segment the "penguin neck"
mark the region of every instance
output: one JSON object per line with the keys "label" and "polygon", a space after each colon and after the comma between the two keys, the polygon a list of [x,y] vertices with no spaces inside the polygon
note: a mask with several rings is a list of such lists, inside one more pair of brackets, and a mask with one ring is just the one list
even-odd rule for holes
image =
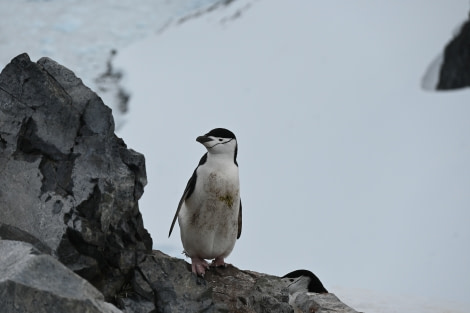
{"label": "penguin neck", "polygon": [[234,153],[210,153],[210,151],[207,155],[207,163],[211,165],[218,166],[231,166],[229,165],[237,166],[235,162],[234,161]]}

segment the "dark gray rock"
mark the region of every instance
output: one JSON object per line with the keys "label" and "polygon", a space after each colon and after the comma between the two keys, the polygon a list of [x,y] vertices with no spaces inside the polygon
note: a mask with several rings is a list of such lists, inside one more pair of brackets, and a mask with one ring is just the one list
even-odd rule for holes
{"label": "dark gray rock", "polygon": [[462,26],[459,32],[447,45],[444,50],[444,56],[443,63],[440,70],[439,81],[436,89],[443,90],[456,89],[466,87],[470,87],[470,20],[467,20]]}
{"label": "dark gray rock", "polygon": [[27,54],[15,58],[5,67],[0,76],[0,221],[30,234],[43,244],[63,263],[97,287],[110,300],[129,280],[136,263],[136,250],[150,251],[153,242],[144,227],[138,205],[146,180],[144,156],[127,148],[123,141],[114,135],[114,124],[110,109],[68,69],[47,58],[40,59],[37,63],[31,62]]}
{"label": "dark gray rock", "polygon": [[130,296],[126,298],[119,298],[118,303],[120,306],[124,308],[123,311],[125,313],[155,313],[156,309],[155,304],[151,301],[142,298],[138,296]]}
{"label": "dark gray rock", "polygon": [[190,264],[182,260],[168,256],[159,251],[153,251],[153,253],[139,256],[139,263],[134,278],[135,290],[139,290],[139,294],[146,294],[151,298],[153,296],[158,312],[287,312],[323,312],[352,313],[357,312],[344,304],[332,294],[322,294],[312,293],[307,290],[296,290],[294,294],[290,294],[288,289],[289,281],[275,276],[249,271],[240,270],[230,264],[225,268],[213,268],[208,271],[203,279],[195,277],[191,272]]}
{"label": "dark gray rock", "polygon": [[321,294],[317,293],[302,292],[291,295],[290,301],[295,313],[305,312],[326,313],[358,313],[357,311],[349,307],[340,301],[334,294],[330,293],[323,293]]}
{"label": "dark gray rock", "polygon": [[190,265],[183,260],[167,256],[159,251],[155,251],[151,254],[144,255],[136,270],[143,275],[139,289],[148,289],[148,285],[153,292],[158,312],[287,312],[292,312],[292,308],[288,303],[289,295],[284,283],[280,278],[248,271],[242,271],[230,265],[226,268],[216,268],[207,272],[204,279],[198,278],[191,272]]}
{"label": "dark gray rock", "polygon": [[105,302],[102,294],[84,279],[77,275],[51,256],[42,254],[31,245],[27,243],[7,240],[0,240],[0,312],[26,312],[49,313],[80,313],[84,312],[95,313],[115,313],[122,312],[112,305]]}
{"label": "dark gray rock", "polygon": [[16,227],[6,224],[0,223],[0,240],[8,240],[19,241],[31,244],[35,248],[42,253],[52,255],[53,251],[46,245],[38,239],[32,235]]}
{"label": "dark gray rock", "polygon": [[467,19],[462,25],[458,31],[445,47],[443,53],[440,54],[436,60],[429,65],[422,80],[422,84],[424,89],[441,91],[446,90],[451,90],[470,87],[470,19]]}

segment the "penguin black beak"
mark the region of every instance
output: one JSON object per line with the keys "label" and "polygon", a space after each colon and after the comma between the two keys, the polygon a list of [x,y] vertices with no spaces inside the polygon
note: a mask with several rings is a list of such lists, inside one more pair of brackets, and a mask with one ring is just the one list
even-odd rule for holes
{"label": "penguin black beak", "polygon": [[202,144],[204,144],[206,142],[212,141],[213,139],[207,136],[200,136],[196,138],[196,141]]}

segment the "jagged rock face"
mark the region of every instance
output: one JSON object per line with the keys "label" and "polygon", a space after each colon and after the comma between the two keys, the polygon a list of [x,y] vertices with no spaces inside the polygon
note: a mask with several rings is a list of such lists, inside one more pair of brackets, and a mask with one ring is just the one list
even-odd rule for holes
{"label": "jagged rock face", "polygon": [[246,313],[265,312],[288,313],[308,313],[313,312],[322,313],[358,313],[355,310],[342,303],[334,294],[310,292],[307,286],[293,290],[289,290],[290,280],[270,275],[249,271],[245,271],[229,265],[225,268],[212,268],[206,272],[204,279],[198,278],[191,272],[191,265],[182,260],[168,256],[159,251],[153,251],[153,254],[140,254],[133,282],[133,288],[142,300],[154,302],[158,312],[182,312],[186,313],[207,312],[233,312]]}
{"label": "jagged rock face", "polygon": [[145,161],[143,155],[127,148],[123,141],[114,135],[114,124],[110,109],[68,69],[47,58],[40,59],[37,63],[31,62],[27,54],[21,54],[10,62],[0,74],[0,221],[29,233],[50,249],[52,255],[101,290],[107,298],[114,296],[128,280],[136,264],[136,250],[151,250],[152,240],[143,225],[137,202],[141,196],[146,182]]}
{"label": "jagged rock face", "polygon": [[335,295],[331,293],[327,293],[323,294],[303,292],[299,292],[294,294],[290,296],[290,303],[294,309],[294,313],[312,312],[321,313],[358,313],[357,311],[349,307],[340,301]]}
{"label": "jagged rock face", "polygon": [[115,313],[122,312],[112,305],[105,302],[102,294],[90,284],[77,275],[51,256],[42,254],[31,245],[27,243],[16,241],[0,240],[0,312],[8,312],[69,313],[79,313],[83,312],[96,313]]}
{"label": "jagged rock face", "polygon": [[287,313],[294,312],[288,302],[289,296],[285,283],[278,277],[247,271],[240,270],[230,265],[225,268],[213,268],[206,272],[204,279],[196,277],[191,271],[190,265],[182,260],[170,257],[158,251],[154,251],[151,255],[143,255],[136,270],[135,290],[142,295],[147,295],[148,299],[154,300],[159,312],[185,312],[189,313],[202,312],[270,312]]}
{"label": "jagged rock face", "polygon": [[438,84],[436,90],[451,90],[466,87],[470,87],[470,20],[467,20],[462,26],[459,32],[445,47],[443,63],[440,70]]}

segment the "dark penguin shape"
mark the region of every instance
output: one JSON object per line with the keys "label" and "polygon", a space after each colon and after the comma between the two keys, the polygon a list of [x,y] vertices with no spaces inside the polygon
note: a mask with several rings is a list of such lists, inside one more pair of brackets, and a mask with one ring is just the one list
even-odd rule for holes
{"label": "dark penguin shape", "polygon": [[287,278],[289,282],[288,287],[291,294],[305,288],[306,288],[308,292],[321,293],[328,293],[328,292],[321,282],[317,276],[310,271],[306,270],[296,270],[285,275],[281,278]]}

